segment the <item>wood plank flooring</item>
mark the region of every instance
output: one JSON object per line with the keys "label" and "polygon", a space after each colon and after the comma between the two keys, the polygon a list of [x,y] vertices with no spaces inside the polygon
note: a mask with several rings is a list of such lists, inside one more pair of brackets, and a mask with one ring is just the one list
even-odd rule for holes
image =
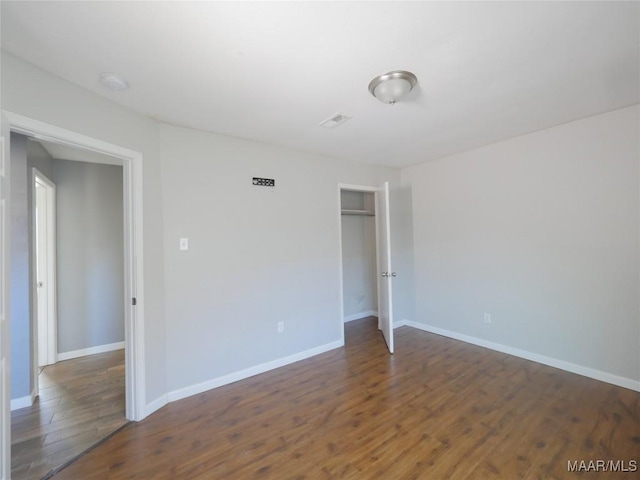
{"label": "wood plank flooring", "polygon": [[52,470],[61,466],[126,423],[124,405],[124,349],[65,361],[44,368],[39,375],[40,395],[33,406],[12,411],[12,480],[39,480]]}
{"label": "wood plank flooring", "polygon": [[640,393],[407,327],[396,329],[396,354],[390,356],[372,318],[346,324],[347,348],[339,349],[168,405],[143,421],[131,424],[57,474],[53,480],[98,479],[359,479],[495,479],[638,478],[637,473],[568,473],[568,461],[610,460],[621,461],[640,460]]}

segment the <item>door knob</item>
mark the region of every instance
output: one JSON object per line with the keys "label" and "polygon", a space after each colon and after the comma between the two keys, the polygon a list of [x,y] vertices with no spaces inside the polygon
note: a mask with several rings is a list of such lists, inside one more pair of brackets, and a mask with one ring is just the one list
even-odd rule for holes
{"label": "door knob", "polygon": [[382,272],[381,276],[384,277],[389,277],[389,273],[387,272]]}
{"label": "door knob", "polygon": [[393,272],[389,275],[392,277],[396,277],[397,275],[397,273],[395,272]]}

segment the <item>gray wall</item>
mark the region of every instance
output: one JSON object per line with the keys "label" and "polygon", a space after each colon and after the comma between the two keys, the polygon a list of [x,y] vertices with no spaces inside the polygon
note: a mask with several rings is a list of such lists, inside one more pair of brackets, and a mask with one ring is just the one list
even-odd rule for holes
{"label": "gray wall", "polygon": [[[2,100],[7,110],[141,152],[144,158],[144,291],[138,293],[145,310],[146,401],[151,402],[174,390],[338,339],[338,328],[332,326],[339,313],[336,276],[338,260],[337,182],[374,184],[388,178],[392,179],[392,241],[398,277],[394,281],[395,319],[410,319],[636,378],[638,362],[638,233],[637,110],[613,129],[607,126],[613,112],[404,170],[405,185],[399,186],[397,170],[351,164],[217,135],[164,126],[2,52]],[[243,183],[253,175],[274,176],[288,181],[269,196]],[[192,237],[192,250],[185,255],[176,248],[179,235]],[[288,326],[284,335],[276,335],[274,322],[284,314]],[[292,289],[289,273],[309,271]],[[485,310],[493,314],[494,323],[488,328],[480,323]],[[257,292],[251,305],[246,304],[247,292]],[[266,318],[261,307],[265,300],[271,300]],[[592,121],[604,122],[604,127],[584,126]],[[257,259],[259,269],[252,270],[251,260]],[[242,254],[252,248],[252,258]]]}
{"label": "gray wall", "polygon": [[136,292],[139,300],[144,308],[145,325],[144,332],[144,348],[146,384],[143,388],[147,404],[166,394],[166,340],[164,294],[164,247],[162,238],[163,220],[158,142],[158,126],[156,122],[123,107],[103,97],[90,92],[42,70],[3,51],[1,72],[2,104],[3,109],[140,152],[143,156],[144,210],[144,289]]}
{"label": "gray wall", "polygon": [[[41,144],[36,141],[28,139],[27,142],[27,155],[29,171],[29,177],[31,177],[32,168],[38,169],[40,173],[50,180],[53,178],[53,159],[49,153],[43,148]],[[33,186],[31,181],[28,181],[30,192]]]}
{"label": "gray wall", "polygon": [[390,206],[391,214],[391,241],[394,249],[392,269],[397,273],[397,277],[393,278],[393,301],[394,323],[401,323],[405,321],[411,321],[416,318],[415,309],[415,286],[413,236],[413,222],[412,195],[410,185],[403,183],[393,189],[392,202]]}
{"label": "gray wall", "polygon": [[11,398],[15,399],[30,395],[33,384],[31,376],[32,363],[30,310],[31,298],[30,281],[28,186],[26,137],[19,135],[11,134],[11,199],[10,210],[11,232],[10,263],[10,310],[11,346]]}
{"label": "gray wall", "polygon": [[123,182],[123,170],[121,166],[106,165],[54,159],[53,170],[57,196],[57,266],[58,352],[61,353],[124,341],[124,331]]}
{"label": "gray wall", "polygon": [[[172,273],[166,276],[167,339],[169,391],[177,390],[284,357],[340,341],[343,330],[339,280],[340,250],[338,183],[379,185],[386,180],[397,186],[400,180],[399,170],[342,161],[234,138],[165,125],[160,130],[165,221],[165,270]],[[255,187],[250,183],[253,176],[276,178],[276,188]],[[190,251],[179,251],[180,236],[190,237]],[[278,321],[285,321],[285,332],[277,334]]]}
{"label": "gray wall", "polygon": [[[371,216],[351,215],[342,215],[341,220],[342,249],[344,318],[359,314],[378,310],[377,297],[376,233],[375,228],[375,217]],[[365,196],[363,192],[342,191],[341,196],[341,204],[343,209],[351,209],[360,210],[365,209]],[[368,192],[367,197],[369,201],[366,209],[373,210],[373,194]]]}
{"label": "gray wall", "polygon": [[[42,70],[3,51],[2,56],[2,89],[3,109],[141,152],[144,166],[144,291],[137,292],[145,313],[144,345],[146,383],[145,394],[147,404],[160,400],[169,391],[339,339],[338,268],[339,247],[337,186],[338,182],[376,185],[387,179],[392,179],[392,241],[395,257],[404,261],[396,285],[409,281],[402,273],[410,267],[410,243],[397,221],[408,196],[400,196],[399,171],[350,163],[285,150],[267,145],[185,130],[186,143],[176,139],[173,130]],[[254,320],[244,323],[249,308],[225,290],[213,297],[208,281],[223,282],[228,275],[211,251],[221,243],[232,252],[240,245],[235,238],[253,239],[263,231],[246,226],[251,222],[261,225],[267,221],[253,212],[244,220],[231,200],[238,194],[237,181],[244,189],[246,176],[274,171],[279,179],[288,178],[290,185],[278,222],[280,243],[270,245],[276,260],[301,230],[304,237],[315,235],[302,258],[299,254],[300,245],[287,255],[287,264],[303,271],[319,268],[319,272],[309,274],[301,288],[308,289],[300,302],[292,293],[296,308],[280,308],[288,313],[286,336],[277,336],[273,322],[278,312],[270,311],[267,321],[269,334],[254,352],[246,342],[246,334],[260,335]],[[201,241],[207,252],[195,256],[195,264],[184,265],[194,260],[194,255],[182,256],[176,245],[177,237],[191,231],[206,231],[203,237],[192,238],[192,247]],[[304,318],[318,305],[320,309],[309,318],[313,329],[300,328],[292,337],[289,319]],[[397,318],[411,318],[404,302],[393,302]],[[284,295],[292,280],[284,277],[272,287]],[[228,260],[250,270],[242,253],[234,253]],[[247,286],[233,276],[229,285],[246,294]],[[268,280],[273,258],[259,264]],[[252,190],[242,192],[243,210],[247,208],[247,196],[261,195]],[[223,222],[211,222],[211,215],[222,207]],[[294,213],[287,214],[289,205],[298,203],[312,209],[296,208]],[[260,297],[268,296],[271,289],[264,286],[257,290]],[[199,148],[188,146],[192,136],[198,139]],[[242,307],[229,317],[234,301]],[[304,182],[311,175],[313,179],[311,190]],[[171,268],[171,276],[165,279],[164,268]],[[255,307],[258,319],[262,313],[258,303]],[[194,304],[183,303],[196,295]],[[212,317],[223,323],[210,325]],[[218,189],[212,193],[211,178]],[[278,297],[283,306],[287,299]],[[234,324],[224,324],[229,318]],[[165,296],[165,288],[172,290]]]}
{"label": "gray wall", "polygon": [[[636,381],[640,380],[640,307],[637,296],[640,290],[639,225],[640,212],[639,175],[640,141],[639,106],[633,106],[533,133],[407,169],[402,172],[404,183],[413,190],[413,221],[417,303],[415,321],[446,330],[538,354]],[[483,324],[484,312],[492,314],[492,324]]]}
{"label": "gray wall", "polygon": [[11,163],[12,173],[11,177],[12,199],[11,211],[12,225],[11,265],[11,322],[12,330],[11,339],[12,377],[11,398],[19,398],[30,394],[34,386],[33,367],[36,360],[31,338],[36,335],[33,306],[35,281],[34,277],[32,256],[33,234],[33,200],[32,167],[36,168],[48,178],[52,178],[52,159],[42,146],[19,134],[11,134]]}

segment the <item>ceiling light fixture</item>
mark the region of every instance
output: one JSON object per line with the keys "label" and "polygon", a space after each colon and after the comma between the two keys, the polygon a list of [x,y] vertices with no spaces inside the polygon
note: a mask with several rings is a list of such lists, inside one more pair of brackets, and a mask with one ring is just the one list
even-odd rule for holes
{"label": "ceiling light fixture", "polygon": [[129,84],[120,76],[116,74],[112,73],[105,72],[100,74],[99,79],[100,83],[106,88],[113,91],[124,91],[129,88]]}
{"label": "ceiling light fixture", "polygon": [[369,90],[371,94],[383,103],[394,104],[403,96],[409,93],[417,83],[417,77],[412,73],[407,71],[395,70],[375,77],[369,84]]}

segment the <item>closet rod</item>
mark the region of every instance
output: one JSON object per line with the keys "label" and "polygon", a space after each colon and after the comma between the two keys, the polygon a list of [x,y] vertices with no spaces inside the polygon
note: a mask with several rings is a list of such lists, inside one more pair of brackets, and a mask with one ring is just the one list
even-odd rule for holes
{"label": "closet rod", "polygon": [[342,215],[358,215],[371,216],[375,216],[375,212],[370,210],[360,210],[342,209],[341,212]]}

